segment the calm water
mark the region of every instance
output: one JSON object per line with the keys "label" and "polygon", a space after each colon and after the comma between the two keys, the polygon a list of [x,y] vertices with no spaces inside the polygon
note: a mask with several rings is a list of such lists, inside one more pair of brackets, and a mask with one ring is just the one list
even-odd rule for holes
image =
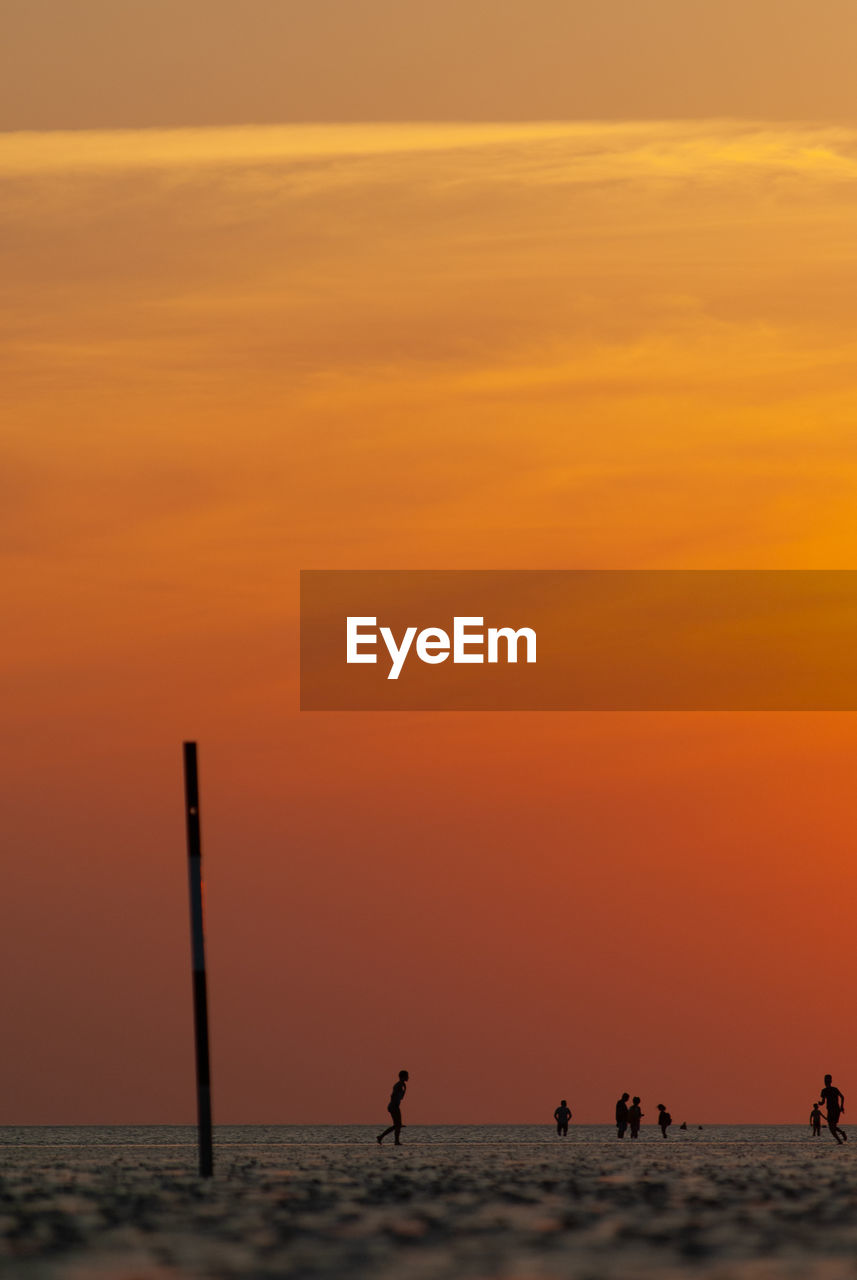
{"label": "calm water", "polygon": [[[0,1146],[101,1148],[192,1148],[196,1141],[196,1129],[191,1126],[0,1126]],[[607,1125],[571,1125],[568,1139],[560,1140],[551,1125],[406,1126],[402,1141],[409,1146],[507,1145],[616,1144],[615,1129]],[[231,1151],[301,1146],[365,1146],[373,1144],[381,1124],[329,1126],[293,1125],[215,1126],[215,1148]],[[821,1139],[812,1139],[808,1125],[714,1125],[680,1131],[674,1123],[668,1141],[682,1144],[707,1145],[754,1142],[760,1144],[786,1143],[790,1144],[832,1141],[825,1128]],[[663,1142],[656,1125],[644,1125],[639,1143]]]}

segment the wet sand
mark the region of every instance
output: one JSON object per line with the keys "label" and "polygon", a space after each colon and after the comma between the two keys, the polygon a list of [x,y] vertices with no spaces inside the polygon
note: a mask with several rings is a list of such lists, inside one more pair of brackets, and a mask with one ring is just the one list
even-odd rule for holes
{"label": "wet sand", "polygon": [[368,1131],[347,1141],[273,1146],[232,1145],[217,1151],[217,1177],[206,1183],[194,1175],[192,1150],[185,1146],[1,1146],[0,1274],[31,1280],[178,1280],[182,1277],[370,1278],[374,1280],[510,1280],[719,1277],[771,1280],[786,1277],[841,1280],[857,1278],[857,1141],[838,1148],[829,1137],[788,1142],[663,1140],[649,1131],[637,1144],[600,1139],[532,1142],[440,1144],[416,1140],[379,1149]]}

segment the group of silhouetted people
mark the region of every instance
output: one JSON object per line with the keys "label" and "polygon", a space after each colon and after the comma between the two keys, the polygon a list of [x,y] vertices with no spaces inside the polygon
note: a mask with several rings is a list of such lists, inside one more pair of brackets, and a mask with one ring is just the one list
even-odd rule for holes
{"label": "group of silhouetted people", "polygon": [[[847,1135],[839,1126],[839,1120],[844,1112],[844,1095],[833,1085],[831,1074],[826,1074],[819,1102],[814,1103],[810,1116],[810,1124],[813,1136],[820,1136],[822,1119],[826,1120],[829,1130],[839,1145],[847,1140]],[[624,1092],[616,1103],[615,1116],[618,1139],[623,1140],[627,1131],[633,1140],[638,1138],[643,1115],[640,1097]],[[401,1105],[406,1092],[409,1073],[401,1069],[394,1084],[387,1110],[393,1123],[377,1136],[379,1146],[386,1137],[393,1132],[395,1145],[400,1145],[400,1134],[402,1127]],[[553,1112],[558,1136],[567,1137],[572,1113],[565,1098]],[[672,1125],[672,1118],[664,1103],[658,1103],[658,1122],[664,1140],[668,1137],[667,1129]],[[822,1106],[826,1107],[826,1112],[821,1111]],[[686,1129],[684,1122],[680,1127]]]}
{"label": "group of silhouetted people", "polygon": [[[618,1140],[624,1139],[626,1132],[630,1133],[630,1139],[638,1139],[641,1122],[644,1114],[641,1109],[641,1099],[636,1094],[633,1098],[625,1091],[616,1103],[615,1116]],[[664,1103],[659,1103],[657,1107],[659,1114],[657,1122],[661,1129],[663,1139],[667,1138],[667,1130],[672,1123],[672,1118]],[[627,1105],[630,1098],[631,1106]]]}

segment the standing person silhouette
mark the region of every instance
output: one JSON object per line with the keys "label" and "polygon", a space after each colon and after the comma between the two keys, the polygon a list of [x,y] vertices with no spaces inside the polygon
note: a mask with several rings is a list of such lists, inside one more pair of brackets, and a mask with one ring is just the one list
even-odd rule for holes
{"label": "standing person silhouette", "polygon": [[409,1074],[406,1070],[401,1070],[398,1074],[398,1079],[393,1088],[387,1108],[393,1122],[387,1129],[377,1136],[377,1141],[380,1146],[384,1138],[392,1132],[394,1136],[394,1145],[400,1145],[400,1132],[402,1127],[401,1104],[406,1091]]}
{"label": "standing person silhouette", "polygon": [[557,1125],[557,1134],[562,1137],[567,1136],[569,1121],[572,1117],[572,1113],[565,1099],[562,1099],[560,1104],[556,1109],[554,1113],[554,1118]]}
{"label": "standing person silhouette", "polygon": [[813,1137],[820,1136],[821,1132],[821,1125],[822,1119],[827,1119],[820,1110],[820,1105],[817,1101],[813,1106],[809,1120],[811,1127]]}
{"label": "standing person silhouette", "polygon": [[630,1135],[632,1139],[637,1139],[639,1132],[641,1119],[644,1113],[641,1112],[640,1104],[641,1100],[639,1096],[634,1096],[631,1107],[628,1110],[628,1122],[630,1130]]}
{"label": "standing person silhouette", "polygon": [[670,1114],[666,1109],[665,1104],[658,1104],[657,1108],[659,1113],[657,1122],[661,1128],[662,1135],[665,1140],[668,1136],[667,1129],[672,1123],[672,1118]]}
{"label": "standing person silhouette", "polygon": [[617,1129],[617,1138],[623,1139],[628,1126],[628,1102],[630,1095],[625,1091],[616,1104],[615,1112]]}
{"label": "standing person silhouette", "polygon": [[824,1087],[821,1092],[820,1104],[826,1105],[827,1126],[839,1145],[847,1140],[847,1134],[838,1125],[839,1118],[844,1111],[844,1097],[838,1088],[832,1084],[832,1076],[828,1073],[824,1078]]}

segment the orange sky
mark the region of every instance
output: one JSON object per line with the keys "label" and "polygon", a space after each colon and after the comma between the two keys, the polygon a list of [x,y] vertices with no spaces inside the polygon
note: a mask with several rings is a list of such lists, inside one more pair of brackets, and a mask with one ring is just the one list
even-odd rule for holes
{"label": "orange sky", "polygon": [[0,135],[1,263],[10,335],[0,354],[5,401],[0,513],[4,578],[3,804],[7,852],[0,924],[6,975],[0,1122],[181,1121],[193,1118],[189,967],[180,767],[181,739],[199,738],[208,903],[216,1119],[223,1121],[379,1121],[394,1072],[410,1069],[410,1121],[543,1120],[566,1095],[580,1120],[607,1120],[622,1088],[668,1104],[676,1119],[802,1121],[828,1069],[847,1094],[856,1038],[850,1027],[854,721],[850,715],[301,715],[297,713],[297,593],[299,568],[854,567],[856,133],[844,126],[716,121],[558,125],[374,126]]}
{"label": "orange sky", "polygon": [[10,52],[0,83],[0,127],[37,129],[360,120],[467,120],[681,118],[722,115],[774,119],[855,119],[853,52],[857,38],[857,9],[849,0],[483,0],[205,0],[5,0],[2,44]]}

